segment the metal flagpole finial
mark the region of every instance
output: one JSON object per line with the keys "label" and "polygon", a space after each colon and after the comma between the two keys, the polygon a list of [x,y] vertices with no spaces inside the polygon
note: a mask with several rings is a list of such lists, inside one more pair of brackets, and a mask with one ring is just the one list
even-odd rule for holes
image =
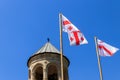
{"label": "metal flagpole finial", "polygon": [[47,41],[50,42],[50,40],[51,39],[47,38]]}

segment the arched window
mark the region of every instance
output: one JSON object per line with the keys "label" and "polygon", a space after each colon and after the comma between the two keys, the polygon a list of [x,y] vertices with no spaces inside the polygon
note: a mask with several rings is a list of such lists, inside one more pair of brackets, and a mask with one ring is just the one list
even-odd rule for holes
{"label": "arched window", "polygon": [[50,65],[48,68],[48,80],[58,80],[58,78],[57,67],[54,65]]}
{"label": "arched window", "polygon": [[36,68],[34,72],[34,76],[35,80],[43,80],[43,68],[40,66]]}

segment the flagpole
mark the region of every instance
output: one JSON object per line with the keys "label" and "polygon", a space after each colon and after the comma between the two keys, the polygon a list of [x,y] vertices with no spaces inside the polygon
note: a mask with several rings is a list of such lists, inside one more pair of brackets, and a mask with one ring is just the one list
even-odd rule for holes
{"label": "flagpole", "polygon": [[100,80],[103,80],[102,69],[100,59],[98,48],[98,46],[97,37],[94,37],[96,48],[96,52],[98,61],[98,65],[100,74]]}
{"label": "flagpole", "polygon": [[62,15],[63,14],[59,13],[59,20],[60,32],[60,53],[61,57],[60,55],[61,67],[61,80],[64,80],[63,71],[63,47],[62,43],[63,45],[62,40]]}

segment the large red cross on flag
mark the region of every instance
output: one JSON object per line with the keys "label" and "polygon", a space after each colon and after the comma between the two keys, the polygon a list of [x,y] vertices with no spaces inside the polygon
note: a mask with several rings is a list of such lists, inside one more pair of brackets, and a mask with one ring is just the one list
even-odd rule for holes
{"label": "large red cross on flag", "polygon": [[111,56],[119,50],[119,49],[108,44],[98,39],[97,40],[98,47],[99,55],[102,56]]}
{"label": "large red cross on flag", "polygon": [[62,27],[63,31],[68,33],[69,41],[70,41],[70,45],[74,45],[87,44],[88,42],[84,36],[77,27],[70,22],[66,17],[62,15]]}

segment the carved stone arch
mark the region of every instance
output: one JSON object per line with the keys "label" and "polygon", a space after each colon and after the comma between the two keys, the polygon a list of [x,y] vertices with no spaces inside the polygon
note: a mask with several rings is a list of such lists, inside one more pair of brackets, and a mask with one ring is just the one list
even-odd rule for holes
{"label": "carved stone arch", "polygon": [[36,64],[32,70],[33,72],[33,76],[34,80],[43,80],[43,65],[41,64]]}
{"label": "carved stone arch", "polygon": [[58,80],[58,68],[56,63],[51,63],[47,65],[48,75],[48,80]]}

